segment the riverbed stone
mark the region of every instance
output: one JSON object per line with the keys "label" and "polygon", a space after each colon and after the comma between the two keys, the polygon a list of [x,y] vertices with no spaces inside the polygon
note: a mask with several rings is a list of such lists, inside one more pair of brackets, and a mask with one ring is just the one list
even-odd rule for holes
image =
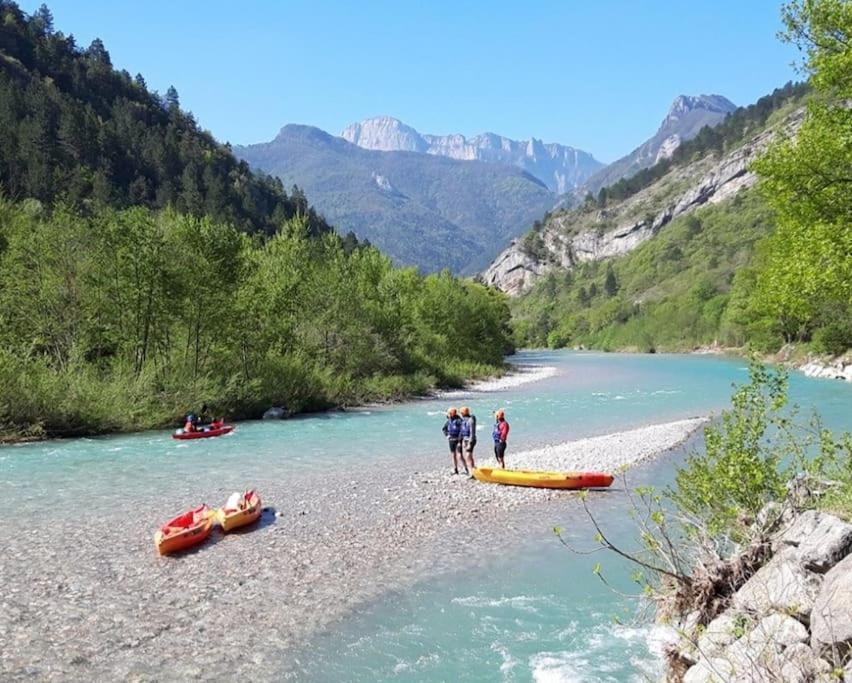
{"label": "riverbed stone", "polygon": [[769,562],[758,570],[733,596],[732,603],[735,609],[761,615],[776,611],[785,613],[807,622],[814,604],[821,577],[805,569],[799,562],[799,551],[795,548],[789,547],[776,554]]}
{"label": "riverbed stone", "polygon": [[290,415],[289,410],[285,407],[271,407],[263,413],[262,419],[266,420],[285,419]]}
{"label": "riverbed stone", "polygon": [[811,646],[817,653],[830,659],[836,664],[841,664],[852,651],[852,555],[848,555],[845,559],[834,566],[827,574],[816,599],[811,616]]}
{"label": "riverbed stone", "polygon": [[814,531],[799,545],[799,551],[802,564],[809,570],[824,573],[849,554],[852,549],[852,524],[847,523],[830,514],[822,514]]}

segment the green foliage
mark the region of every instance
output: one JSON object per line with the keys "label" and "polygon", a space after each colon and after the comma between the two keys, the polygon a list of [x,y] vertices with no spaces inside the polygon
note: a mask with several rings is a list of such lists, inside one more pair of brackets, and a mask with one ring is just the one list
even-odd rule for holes
{"label": "green foliage", "polygon": [[424,277],[412,269],[394,269],[389,259],[371,247],[355,247],[333,234],[313,238],[307,218],[293,218],[269,240],[252,239],[231,225],[170,211],[156,212],[140,207],[123,210],[104,209],[87,216],[62,205],[49,212],[35,203],[0,203],[0,433],[61,435],[144,428],[168,424],[201,401],[233,417],[256,417],[271,405],[285,405],[296,411],[405,396],[439,384],[456,385],[468,377],[495,372],[509,346],[508,310],[502,294],[444,272]]}
{"label": "green foliage", "polygon": [[[751,261],[755,243],[769,232],[773,221],[764,201],[753,192],[745,192],[735,203],[707,207],[671,222],[664,231],[625,256],[602,263],[582,263],[569,278],[543,278],[529,294],[512,302],[517,345],[578,346],[615,349],[656,350],[681,350],[716,342],[739,346],[753,337],[754,329],[766,319],[765,313],[753,305],[753,279],[746,282],[743,266]],[[768,344],[781,345],[781,336],[772,329]]]}
{"label": "green foliage", "polygon": [[785,452],[764,440],[771,425],[785,419],[780,411],[786,403],[787,378],[783,372],[773,373],[754,362],[750,369],[751,383],[736,390],[732,397],[730,409],[723,412],[718,425],[705,428],[705,452],[691,455],[685,467],[679,470],[676,477],[676,486],[670,495],[680,511],[693,519],[702,520],[711,536],[736,531],[738,521],[743,515],[754,516],[767,502],[783,497],[785,482],[796,472],[780,465]]}
{"label": "green foliage", "polygon": [[[808,0],[790,3],[784,7],[786,38],[806,53],[804,68],[811,76],[816,95],[809,102],[805,119],[795,139],[778,143],[755,165],[762,178],[762,192],[777,215],[778,228],[765,244],[765,257],[755,285],[757,302],[777,319],[785,340],[807,340],[821,327],[852,316],[852,179],[848,176],[852,163],[852,111],[849,107],[852,88],[852,5],[840,0]],[[837,326],[828,335],[835,351],[852,342]]]}
{"label": "green foliage", "polygon": [[177,91],[171,86],[164,98],[147,90],[144,78],[114,69],[103,43],[97,39],[85,50],[78,49],[72,37],[53,31],[53,19],[45,6],[30,18],[12,1],[1,0],[0,5],[0,153],[0,188],[8,197],[37,199],[48,204],[57,200],[80,209],[102,204],[118,207],[141,205],[151,208],[175,207],[178,211],[234,224],[246,232],[274,233],[282,222],[297,215],[305,215],[312,232],[319,234],[329,230],[327,222],[310,207],[298,190],[288,197],[280,181],[254,175],[245,163],[237,161],[228,149],[198,127],[191,113],[180,110]]}

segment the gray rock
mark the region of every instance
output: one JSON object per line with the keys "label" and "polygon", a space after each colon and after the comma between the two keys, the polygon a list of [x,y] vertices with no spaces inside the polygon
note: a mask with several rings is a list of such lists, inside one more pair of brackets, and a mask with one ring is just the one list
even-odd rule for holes
{"label": "gray rock", "polygon": [[848,555],[852,549],[852,524],[847,523],[832,515],[822,514],[816,529],[799,545],[799,551],[802,564],[808,569],[819,572],[826,572],[838,562]]}
{"label": "gray rock", "polygon": [[784,660],[781,666],[779,679],[787,683],[794,683],[827,682],[832,680],[831,676],[832,666],[826,661],[818,657],[810,647],[803,643],[796,643],[784,649]]}
{"label": "gray rock", "polygon": [[263,413],[262,419],[266,420],[279,419],[285,419],[290,415],[289,410],[285,407],[272,407],[267,410]]}
{"label": "gray rock", "polygon": [[727,659],[721,658],[714,658],[710,660],[703,659],[693,666],[688,669],[683,678],[683,683],[726,683],[731,680],[734,674],[734,667]]}
{"label": "gray rock", "polygon": [[734,642],[737,638],[737,616],[726,612],[717,617],[709,623],[697,642],[697,649],[701,656],[705,658],[711,658],[724,648]]}
{"label": "gray rock", "polygon": [[808,619],[815,600],[821,577],[808,571],[800,564],[797,550],[793,548],[785,548],[754,574],[733,596],[732,603],[735,609],[754,613],[759,615],[777,611],[792,615],[804,621]]}
{"label": "gray rock", "polygon": [[797,547],[809,537],[815,531],[821,520],[822,514],[814,510],[807,510],[796,517],[790,525],[785,528],[777,535],[773,541],[773,549],[776,553],[785,546],[792,546]]}
{"label": "gray rock", "polygon": [[845,656],[852,652],[852,555],[848,555],[845,559],[834,566],[827,574],[814,604],[811,616],[811,646],[818,653],[839,665]]}
{"label": "gray rock", "polygon": [[799,643],[807,643],[809,636],[808,631],[802,623],[786,615],[775,613],[764,618],[744,637],[747,644],[760,648],[770,643],[783,648]]}

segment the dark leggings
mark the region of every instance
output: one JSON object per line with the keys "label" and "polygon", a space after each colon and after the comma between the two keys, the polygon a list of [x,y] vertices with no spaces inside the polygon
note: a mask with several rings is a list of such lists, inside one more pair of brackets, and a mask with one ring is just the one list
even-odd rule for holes
{"label": "dark leggings", "polygon": [[504,459],[507,446],[506,442],[501,441],[501,442],[496,443],[494,447],[494,451],[495,455],[498,460],[502,460]]}

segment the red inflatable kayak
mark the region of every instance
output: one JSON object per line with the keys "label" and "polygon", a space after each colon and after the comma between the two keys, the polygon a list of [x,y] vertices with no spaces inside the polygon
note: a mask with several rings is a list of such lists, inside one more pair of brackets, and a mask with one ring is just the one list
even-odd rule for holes
{"label": "red inflatable kayak", "polygon": [[180,429],[172,435],[172,438],[180,440],[187,440],[222,436],[231,432],[235,429],[235,425],[225,425],[215,428],[201,428],[200,430],[191,432],[186,432],[182,429]]}
{"label": "red inflatable kayak", "polygon": [[155,546],[160,554],[164,555],[185,550],[202,542],[209,536],[212,528],[214,513],[204,504],[171,520],[162,526],[155,534]]}

